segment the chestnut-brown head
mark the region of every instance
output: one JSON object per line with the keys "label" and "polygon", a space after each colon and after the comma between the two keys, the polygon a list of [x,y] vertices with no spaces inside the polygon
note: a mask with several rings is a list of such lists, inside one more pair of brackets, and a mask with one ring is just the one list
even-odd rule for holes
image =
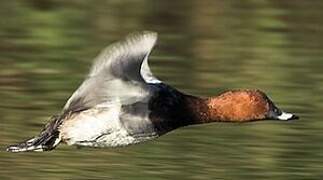
{"label": "chestnut-brown head", "polygon": [[208,98],[208,104],[210,116],[213,121],[239,122],[253,121],[260,120],[268,119],[283,120],[288,120],[297,119],[298,117],[290,113],[283,112],[278,108],[275,105],[264,93],[258,90],[236,90],[234,91],[229,91],[224,93],[219,96],[212,98]]}

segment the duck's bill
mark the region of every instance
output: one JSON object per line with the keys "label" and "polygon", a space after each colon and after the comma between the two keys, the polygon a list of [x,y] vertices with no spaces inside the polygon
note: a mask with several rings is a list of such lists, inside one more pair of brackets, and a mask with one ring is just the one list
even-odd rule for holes
{"label": "duck's bill", "polygon": [[293,114],[285,112],[283,112],[278,116],[277,117],[276,116],[277,120],[281,120],[285,121],[299,119],[299,117]]}

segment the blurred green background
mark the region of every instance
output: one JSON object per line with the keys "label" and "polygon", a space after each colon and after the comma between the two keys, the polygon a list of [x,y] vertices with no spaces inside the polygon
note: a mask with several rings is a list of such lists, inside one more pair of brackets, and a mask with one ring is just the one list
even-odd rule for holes
{"label": "blurred green background", "polygon": [[[323,110],[323,50],[323,1],[316,0],[306,1],[257,0],[233,1],[207,0],[158,1],[154,0],[112,0],[106,1],[64,0],[1,0],[0,19],[0,148],[0,179],[160,179],[323,179]],[[181,128],[153,141],[124,148],[108,149],[75,148],[61,144],[55,151],[40,153],[25,153],[13,154],[5,152],[5,147],[9,144],[21,141],[38,133],[51,115],[59,113],[65,102],[82,81],[88,71],[93,59],[102,48],[132,32],[141,30],[151,30],[159,32],[159,43],[151,55],[150,64],[153,72],[160,79],[186,93],[203,96],[215,95],[225,90],[235,88],[258,88],[266,92],[283,110],[294,112],[302,118],[297,121],[287,122],[267,121],[242,124],[217,123]]]}

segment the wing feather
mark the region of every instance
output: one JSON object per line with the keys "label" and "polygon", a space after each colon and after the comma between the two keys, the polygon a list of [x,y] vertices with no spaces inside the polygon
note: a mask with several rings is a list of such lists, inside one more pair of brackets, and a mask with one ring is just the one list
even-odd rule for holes
{"label": "wing feather", "polygon": [[98,105],[107,106],[116,102],[126,104],[135,102],[143,98],[149,94],[149,90],[147,90],[147,83],[157,83],[161,82],[153,76],[148,65],[148,57],[157,40],[157,33],[145,31],[143,32],[130,34],[122,41],[117,42],[107,47],[96,57],[93,65],[87,77],[77,90],[72,95],[64,107],[64,111],[78,111],[90,108]]}

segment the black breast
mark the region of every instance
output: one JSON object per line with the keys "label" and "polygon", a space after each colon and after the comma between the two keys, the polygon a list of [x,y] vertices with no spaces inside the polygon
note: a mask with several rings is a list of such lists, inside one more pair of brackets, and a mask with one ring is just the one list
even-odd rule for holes
{"label": "black breast", "polygon": [[167,85],[163,84],[153,85],[156,90],[153,95],[149,102],[149,110],[152,112],[148,115],[159,135],[161,135],[179,127],[185,126],[190,124],[190,113],[186,107],[185,102],[185,97],[186,95]]}

